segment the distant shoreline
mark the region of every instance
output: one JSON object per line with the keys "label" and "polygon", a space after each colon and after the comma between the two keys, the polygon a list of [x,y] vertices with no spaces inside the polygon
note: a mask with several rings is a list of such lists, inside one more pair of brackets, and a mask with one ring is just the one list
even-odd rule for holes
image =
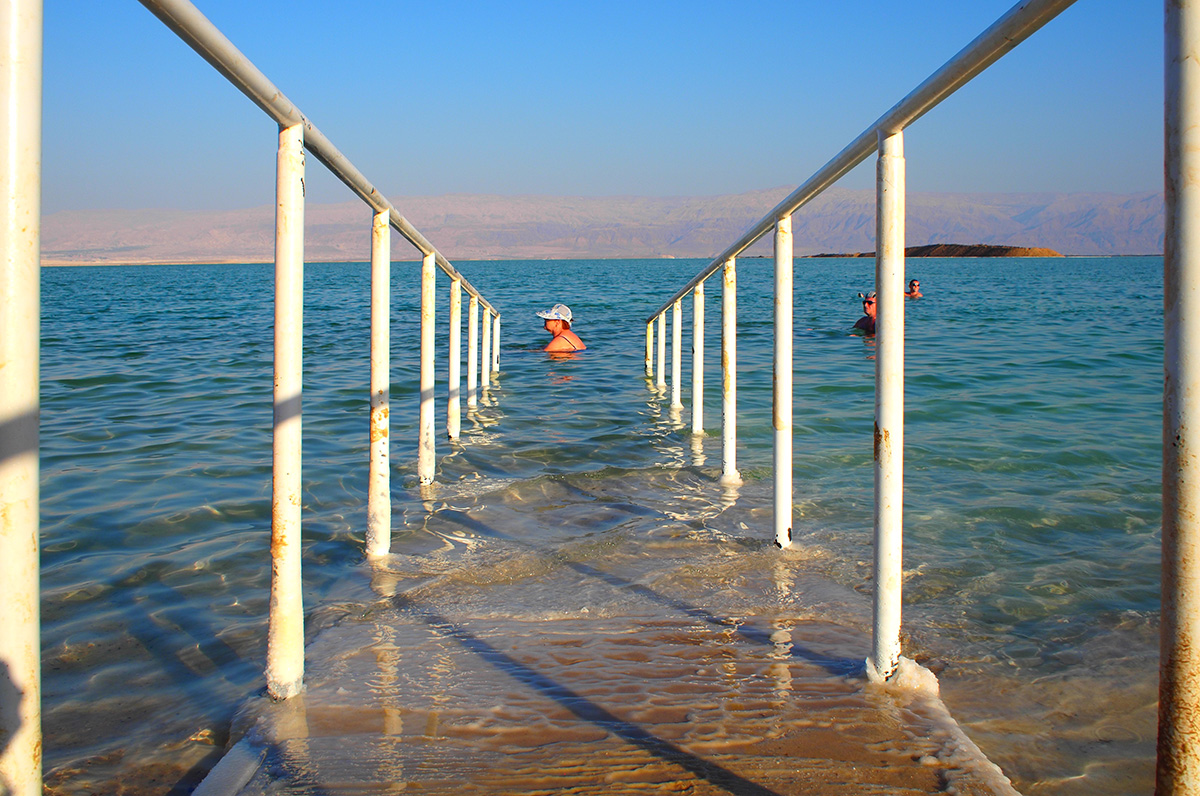
{"label": "distant shoreline", "polygon": [[[1008,246],[981,244],[932,244],[905,248],[906,258],[935,257],[1064,257],[1068,256],[1048,248]],[[271,264],[274,260],[257,258],[239,260],[234,259],[118,260],[66,260],[59,258],[48,257],[41,260],[41,265],[45,267],[195,265],[236,265]],[[681,258],[667,255],[656,257],[557,257],[553,258],[535,257],[501,257],[458,259],[454,262],[482,262],[520,260],[604,260],[653,259],[672,260]],[[825,253],[796,255],[795,259],[832,258],[874,258],[874,251],[855,253]],[[315,259],[306,261],[306,265],[344,263],[368,263],[366,259]],[[744,255],[739,259],[773,259],[768,255]],[[409,262],[420,263],[419,259],[392,259],[394,263]],[[1107,256],[1158,256],[1154,255],[1102,255]],[[704,256],[684,259],[705,260]]]}
{"label": "distant shoreline", "polygon": [[[114,260],[110,259],[100,260],[67,260],[52,258],[42,258],[39,264],[44,267],[142,266],[185,265],[234,265],[271,264],[273,260],[255,259],[238,260],[230,259],[188,259],[166,260]],[[341,262],[343,261],[306,261],[306,265],[315,262]],[[353,260],[347,260],[343,262],[360,262]]]}
{"label": "distant shoreline", "polygon": [[[981,244],[932,244],[905,248],[906,258],[937,257],[989,257],[1102,258],[1162,256],[1162,253],[1106,255],[1065,255],[1049,248],[1008,246]],[[271,264],[273,260],[256,258],[243,260],[221,259],[133,260],[65,260],[48,257],[41,260],[41,266],[48,267],[140,266],[177,265],[238,265]],[[703,257],[679,258],[667,255],[656,257],[625,256],[621,257],[517,257],[459,258],[453,262],[505,262],[513,260],[541,261],[546,260],[574,261],[611,260],[665,260],[684,259],[707,260]],[[875,252],[855,253],[827,253],[796,255],[794,259],[839,258],[874,258]],[[368,264],[367,259],[306,259],[306,265],[353,263]],[[773,259],[771,254],[743,255],[737,259]],[[392,263],[420,263],[418,259],[393,258]]]}
{"label": "distant shoreline", "polygon": [[[448,260],[691,258],[710,260],[741,236],[791,189],[784,187],[711,197],[579,197],[456,195],[394,198],[406,217]],[[1162,250],[1164,222],[1162,192],[1131,194],[943,194],[911,192],[906,199],[908,242],[1014,242],[1026,247],[1050,247],[1069,256],[1108,256]],[[123,209],[61,211],[43,217],[41,254],[50,263],[133,264],[180,262],[272,262],[275,236],[273,204],[235,210]],[[811,202],[793,218],[794,254],[839,253],[846,257],[875,248],[875,191],[833,188]],[[362,203],[356,201],[306,205],[305,258],[315,262],[351,262],[369,259],[369,236],[364,230]],[[769,234],[739,253],[742,258],[771,254]],[[393,257],[420,256],[400,235],[393,235]],[[944,251],[924,256],[968,256]]]}
{"label": "distant shoreline", "polygon": [[[269,265],[274,261],[258,259],[234,260],[177,260],[133,261],[99,260],[92,261],[45,258],[39,264],[46,268],[95,267],[205,265]],[[579,261],[638,260],[659,260],[688,259],[706,261],[704,257],[684,258],[662,257],[575,257],[550,258],[538,257],[516,258],[472,258],[454,259],[453,263],[488,262],[506,262],[514,260],[542,261],[551,259],[566,262]],[[1050,255],[982,255],[987,256],[1060,257],[1064,259],[1104,259],[1150,257],[1162,257],[1162,252],[1135,254],[1077,255],[1054,254]],[[796,255],[794,259],[851,259],[875,257],[873,252],[861,253]],[[367,259],[321,259],[306,261],[306,265],[339,264],[370,264]],[[772,260],[772,255],[741,255],[738,260]],[[410,259],[392,259],[393,263],[410,263],[419,264],[420,260]],[[906,252],[906,257],[951,257],[951,255],[911,255]],[[973,255],[957,255],[965,257]]]}

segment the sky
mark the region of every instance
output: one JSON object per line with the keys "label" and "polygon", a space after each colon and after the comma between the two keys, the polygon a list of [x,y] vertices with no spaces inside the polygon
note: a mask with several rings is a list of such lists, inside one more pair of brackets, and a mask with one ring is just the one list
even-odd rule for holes
{"label": "sky", "polygon": [[[1014,0],[791,0],[787,2],[584,2],[331,0],[194,0],[198,8],[388,197],[464,194],[583,196],[708,196],[800,184],[1012,6]],[[124,208],[227,210],[273,203],[277,126],[135,0],[45,0],[43,211]],[[1162,189],[1163,0],[1080,0],[906,131],[908,190],[945,192],[1138,192]],[[309,202],[344,202],[354,196],[310,157],[306,183]],[[870,159],[838,184],[859,190],[874,185]]]}

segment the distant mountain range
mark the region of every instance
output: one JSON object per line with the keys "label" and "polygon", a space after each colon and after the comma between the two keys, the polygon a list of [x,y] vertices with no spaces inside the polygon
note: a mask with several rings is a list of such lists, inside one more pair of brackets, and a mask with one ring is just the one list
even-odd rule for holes
{"label": "distant mountain range", "polygon": [[[713,197],[581,197],[454,195],[392,198],[397,209],[451,261],[502,259],[660,257],[715,257],[793,189],[784,188]],[[1050,248],[1067,255],[1161,254],[1165,229],[1162,192],[1130,194],[1080,193],[913,193],[907,195],[907,244],[974,243]],[[273,205],[233,211],[123,210],[64,211],[43,217],[42,256],[46,264],[119,263],[264,262],[274,258]],[[871,251],[874,247],[874,191],[833,188],[800,209],[793,217],[795,254]],[[306,209],[306,261],[368,261],[371,211],[357,201],[335,204],[310,204]],[[415,260],[415,249],[393,232],[394,258]],[[745,254],[769,255],[770,234]]]}

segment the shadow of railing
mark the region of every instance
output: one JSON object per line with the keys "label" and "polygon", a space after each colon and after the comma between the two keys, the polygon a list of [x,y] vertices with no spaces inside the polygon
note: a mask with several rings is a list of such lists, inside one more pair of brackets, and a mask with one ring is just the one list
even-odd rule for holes
{"label": "shadow of railing", "polygon": [[[732,631],[741,638],[756,644],[775,647],[771,634],[729,618],[720,616],[708,610],[634,582],[612,573],[572,559],[563,553],[547,551],[494,528],[462,511],[455,509],[444,509],[438,512],[442,519],[453,522],[476,533],[495,538],[499,538],[551,557],[559,563],[589,577],[594,578],[710,625]],[[865,661],[826,655],[792,642],[792,655],[837,676],[861,676],[865,670]]]}
{"label": "shadow of railing", "polygon": [[[13,737],[22,727],[20,710],[23,694],[21,689],[14,680],[8,663],[0,659],[0,713],[6,716],[18,717],[16,721],[6,722],[5,727],[8,732],[0,733],[0,754],[6,753]],[[11,783],[4,774],[0,771],[0,793],[8,794],[14,790]]]}
{"label": "shadow of railing", "polygon": [[775,792],[753,782],[717,764],[697,756],[649,732],[637,724],[624,720],[579,693],[522,663],[457,624],[401,595],[390,598],[393,606],[409,615],[415,615],[440,634],[453,639],[481,659],[515,680],[557,703],[579,718],[611,733],[638,748],[664,761],[678,766],[716,786],[740,796],[776,796]]}
{"label": "shadow of railing", "polygon": [[0,464],[9,459],[37,452],[38,448],[38,430],[39,413],[35,409],[0,422]]}

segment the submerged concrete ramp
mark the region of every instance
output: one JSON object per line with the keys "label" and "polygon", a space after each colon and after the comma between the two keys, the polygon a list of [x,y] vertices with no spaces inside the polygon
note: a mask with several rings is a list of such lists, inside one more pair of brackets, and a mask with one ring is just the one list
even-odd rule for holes
{"label": "submerged concrete ramp", "polygon": [[[735,628],[721,629],[642,615],[593,622],[568,619],[498,627],[464,618],[452,620],[416,609],[388,607],[329,632],[315,643],[312,656],[326,661],[311,677],[307,694],[283,703],[259,703],[251,742],[267,749],[264,763],[241,794],[335,794],[390,793],[407,789],[423,793],[627,793],[666,792],[760,794],[939,793],[956,773],[937,760],[939,742],[922,738],[918,724],[883,693],[872,692],[857,675],[845,673],[845,629],[813,622],[774,632],[772,643],[758,643]],[[792,652],[796,642],[825,651],[826,659],[806,660]]]}
{"label": "submerged concrete ramp", "polygon": [[[626,476],[546,479],[432,511],[398,554],[365,567],[361,596],[345,604],[345,615],[308,644],[307,692],[281,703],[257,698],[245,708],[234,730],[241,739],[224,792],[242,794],[494,794],[571,793],[900,794],[997,792],[939,714],[910,692],[868,684],[861,661],[869,641],[863,596],[816,573],[802,544],[788,550],[721,531],[754,519],[756,500],[692,509],[685,520],[668,516],[687,496],[689,475],[664,473],[633,486]],[[554,510],[531,516],[525,509],[531,491]],[[632,489],[640,494],[637,503],[609,499]]]}

